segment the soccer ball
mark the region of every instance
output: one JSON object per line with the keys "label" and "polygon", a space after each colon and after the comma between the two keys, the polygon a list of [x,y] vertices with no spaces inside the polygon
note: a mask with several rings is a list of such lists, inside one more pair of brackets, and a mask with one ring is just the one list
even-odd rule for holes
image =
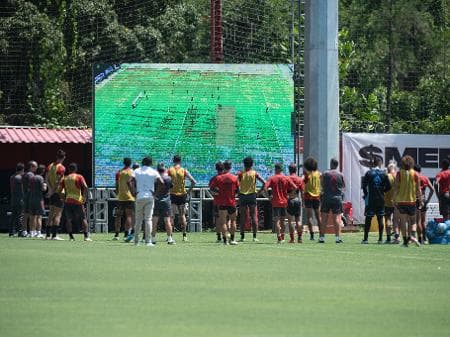
{"label": "soccer ball", "polygon": [[448,220],[444,222],[446,224],[447,228],[447,230],[450,230],[450,220]]}

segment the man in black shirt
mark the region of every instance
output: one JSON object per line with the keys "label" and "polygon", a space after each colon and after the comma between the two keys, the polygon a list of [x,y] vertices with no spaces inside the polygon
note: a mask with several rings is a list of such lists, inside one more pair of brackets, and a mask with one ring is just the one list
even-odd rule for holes
{"label": "man in black shirt", "polygon": [[24,214],[23,218],[21,236],[25,237],[29,236],[32,237],[30,232],[27,236],[28,223],[31,218],[30,213],[29,199],[30,191],[30,184],[32,180],[37,169],[38,165],[36,161],[29,161],[26,166],[26,171],[22,177],[22,181],[24,197]]}
{"label": "man in black shirt", "polygon": [[167,171],[163,163],[158,163],[157,170],[161,177],[163,181],[157,180],[155,182],[155,191],[154,196],[155,200],[154,209],[152,220],[153,221],[152,236],[152,243],[155,244],[156,240],[157,225],[158,223],[159,217],[163,217],[164,222],[167,235],[167,244],[176,244],[175,240],[173,240],[172,233],[173,230],[171,222],[172,211],[170,195],[170,190],[173,186],[171,177],[167,173]]}
{"label": "man in black shirt", "polygon": [[11,213],[12,211],[9,232],[9,236],[11,237],[15,235],[15,233],[20,231],[22,227],[23,214],[24,206],[24,198],[22,181],[22,177],[24,173],[24,164],[20,162],[16,166],[16,171],[10,178],[10,195]]}
{"label": "man in black shirt", "polygon": [[378,243],[382,244],[383,226],[384,228],[383,218],[385,213],[384,204],[384,193],[391,189],[391,185],[386,172],[381,169],[382,161],[381,157],[374,157],[374,167],[367,171],[362,181],[362,186],[365,203],[365,217],[364,238],[362,244],[368,244],[368,235],[370,228],[372,219],[376,214],[379,227],[379,234]]}

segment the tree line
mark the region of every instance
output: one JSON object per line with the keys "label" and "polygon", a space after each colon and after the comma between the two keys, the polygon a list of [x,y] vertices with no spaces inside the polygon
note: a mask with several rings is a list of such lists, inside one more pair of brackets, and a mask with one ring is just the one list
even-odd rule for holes
{"label": "tree line", "polygon": [[[92,64],[98,63],[138,62],[165,63],[209,62],[209,0],[5,0],[0,5],[0,123],[13,125],[74,126],[92,126]],[[431,133],[450,133],[450,120],[449,37],[447,0],[339,0],[339,42],[340,116],[342,131]],[[290,56],[290,1],[274,0],[223,0],[223,13],[225,62],[261,62],[286,63],[299,62],[297,56]]]}

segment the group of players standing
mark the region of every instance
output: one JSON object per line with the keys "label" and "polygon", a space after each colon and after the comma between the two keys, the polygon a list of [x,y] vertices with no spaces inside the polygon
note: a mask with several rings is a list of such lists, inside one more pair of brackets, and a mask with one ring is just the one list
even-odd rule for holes
{"label": "group of players standing", "polygon": [[[75,219],[81,221],[85,241],[92,241],[89,235],[89,229],[84,204],[87,199],[88,186],[83,176],[77,173],[77,163],[71,163],[68,167],[68,174],[65,176],[66,170],[63,164],[66,155],[63,150],[58,150],[55,161],[46,166],[40,165],[35,161],[29,161],[26,166],[22,163],[16,164],[16,172],[10,177],[11,207],[12,208],[9,235],[13,237],[17,231],[19,236],[41,238],[56,240],[64,240],[58,236],[58,230],[64,208],[66,223],[66,227],[70,240],[74,240],[72,223]],[[49,211],[45,237],[41,232],[42,226],[42,218],[45,214],[44,195],[48,196]]]}
{"label": "group of players standing", "polygon": [[[330,169],[320,173],[316,159],[309,157],[303,162],[303,176],[298,176],[296,163],[288,165],[289,175],[284,175],[282,164],[274,164],[274,174],[266,180],[253,168],[253,159],[247,156],[243,161],[243,169],[235,175],[231,173],[232,163],[228,160],[217,162],[215,166],[217,173],[209,182],[209,188],[212,195],[218,243],[236,245],[236,224],[239,213],[240,242],[245,241],[245,224],[248,217],[252,226],[253,241],[258,241],[257,197],[262,194],[271,201],[273,222],[278,244],[286,242],[284,220],[288,219],[289,243],[302,243],[303,228],[301,219],[302,205],[305,210],[310,239],[314,241],[313,217],[319,228],[319,243],[324,243],[326,227],[330,217],[334,227],[336,243],[342,243],[341,234],[344,192],[345,186],[343,175],[338,171],[339,162],[334,158],[330,160]],[[173,218],[177,214],[181,227],[183,241],[187,241],[186,201],[197,181],[181,164],[181,156],[175,155],[170,169],[160,162],[153,170],[151,157],[144,157],[141,165],[132,165],[131,158],[124,158],[124,167],[116,173],[116,190],[118,202],[115,214],[115,235],[113,239],[118,241],[123,218],[125,230],[125,241],[140,244],[139,235],[144,223],[144,243],[152,247],[156,242],[157,223],[161,217],[164,221],[168,244],[175,244],[173,237]],[[55,160],[46,167],[33,161],[27,162],[26,173],[22,163],[17,164],[16,173],[10,178],[12,215],[10,230],[10,237],[18,230],[20,236],[44,238],[41,230],[44,211],[44,193],[49,197],[49,212],[45,239],[63,240],[57,235],[63,209],[66,217],[66,226],[70,240],[74,240],[72,224],[75,220],[81,221],[85,241],[91,241],[84,204],[87,200],[88,187],[83,176],[77,173],[77,164],[69,164],[67,176],[64,167],[65,152],[59,149]],[[420,174],[420,168],[409,155],[401,158],[401,167],[398,173],[395,164],[389,164],[386,171],[381,168],[382,162],[380,157],[374,157],[374,167],[367,171],[362,181],[365,204],[365,219],[363,244],[367,244],[372,218],[376,216],[379,227],[378,243],[382,243],[384,224],[386,225],[386,243],[400,243],[400,232],[403,238],[403,245],[426,243],[425,228],[425,211],[435,189],[427,177]],[[440,204],[440,211],[445,220],[450,218],[450,201],[449,192],[450,180],[449,159],[443,159],[435,184]],[[190,188],[186,191],[186,180],[190,180]],[[430,191],[425,198],[427,187]],[[256,188],[259,180],[261,188]]]}

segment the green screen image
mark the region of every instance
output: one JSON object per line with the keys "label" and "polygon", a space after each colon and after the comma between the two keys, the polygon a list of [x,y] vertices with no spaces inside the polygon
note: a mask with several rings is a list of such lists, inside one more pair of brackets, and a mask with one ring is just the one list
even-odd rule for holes
{"label": "green screen image", "polygon": [[96,187],[113,187],[115,183],[115,173],[121,168],[124,157],[130,157],[139,164],[144,156],[152,156],[154,166],[161,161],[169,167],[175,154],[179,154],[183,161],[182,165],[190,171],[200,186],[206,186],[215,172],[214,166],[217,160],[232,160],[234,173],[242,168],[242,159],[250,155],[254,160],[254,168],[265,178],[273,174],[273,166],[277,161],[287,167],[294,159],[294,141],[291,122],[294,107],[293,72],[291,66],[276,64],[122,64],[111,71],[97,75],[95,80],[94,121],[94,179]]}

